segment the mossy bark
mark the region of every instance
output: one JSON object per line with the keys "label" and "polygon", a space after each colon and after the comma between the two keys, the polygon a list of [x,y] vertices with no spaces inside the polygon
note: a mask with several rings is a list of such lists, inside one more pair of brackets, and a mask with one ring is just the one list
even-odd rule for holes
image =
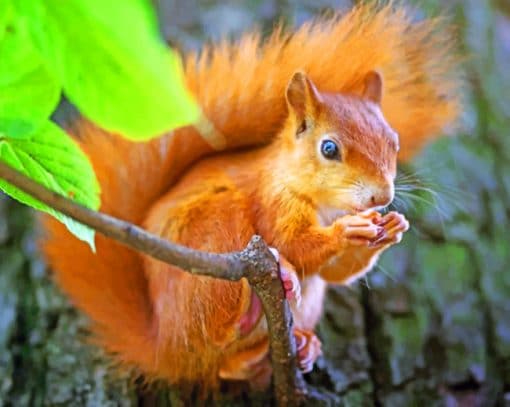
{"label": "mossy bark", "polygon": [[[437,195],[424,193],[412,201],[407,209],[413,227],[401,244],[385,254],[379,266],[367,278],[349,287],[331,287],[318,333],[324,343],[324,354],[307,380],[330,395],[333,404],[355,406],[510,405],[510,162],[510,15],[505,1],[473,0],[440,2],[422,0],[417,2],[424,11],[449,9],[458,24],[461,41],[468,58],[464,66],[468,81],[464,126],[456,138],[444,139],[429,147],[408,172],[416,172]],[[0,203],[0,405],[138,405],[185,405],[178,393],[156,388],[148,391],[128,377],[119,375],[98,350],[86,344],[86,320],[77,314],[53,285],[37,252],[31,211],[1,196]],[[283,15],[289,24],[301,22],[321,8],[339,4],[334,1],[256,1],[241,3],[192,2],[194,6],[178,7],[176,2],[158,1],[163,20],[171,19],[163,31],[173,42],[188,47],[196,47],[204,37],[217,36],[220,28],[236,33],[257,22],[269,28],[277,17]],[[268,395],[229,401],[215,401],[217,405],[268,405]]]}

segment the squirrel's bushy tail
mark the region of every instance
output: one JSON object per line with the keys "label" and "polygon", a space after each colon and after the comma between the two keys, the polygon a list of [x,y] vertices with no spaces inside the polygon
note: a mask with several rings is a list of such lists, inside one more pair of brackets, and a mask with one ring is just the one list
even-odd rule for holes
{"label": "squirrel's bushy tail", "polygon": [[[190,55],[186,62],[186,78],[207,118],[194,127],[183,128],[152,142],[135,144],[102,131],[84,121],[79,121],[71,131],[91,160],[101,185],[102,211],[137,224],[142,221],[148,209],[193,162],[214,151],[200,136],[198,131],[216,148],[231,148],[267,143],[278,132],[286,114],[284,89],[295,70],[304,70],[322,91],[361,93],[366,72],[376,69],[383,73],[385,85],[382,107],[388,120],[401,135],[401,156],[406,159],[453,120],[459,111],[458,80],[452,73],[458,62],[452,49],[451,36],[438,20],[427,20],[414,24],[402,9],[390,5],[381,7],[368,5],[359,6],[347,14],[306,24],[292,35],[279,29],[264,43],[258,34],[247,35],[235,44],[224,44],[207,48],[199,55]],[[78,307],[91,318],[96,340],[107,350],[117,355],[119,361],[137,366],[146,374],[155,374],[157,347],[152,308],[140,255],[99,235],[96,238],[97,254],[92,253],[89,247],[69,234],[63,226],[49,217],[43,217],[43,225],[47,233],[42,245],[60,285]]]}
{"label": "squirrel's bushy tail", "polygon": [[[136,366],[148,376],[157,375],[157,334],[152,315],[152,305],[148,292],[147,281],[144,274],[141,255],[96,233],[96,253],[92,252],[88,245],[72,236],[63,225],[50,216],[43,215],[41,221],[45,234],[40,244],[54,273],[54,277],[75,305],[87,314],[92,321],[93,340],[109,352],[115,355],[118,362],[128,366]],[[83,120],[76,123],[70,131],[91,160],[101,187],[101,211],[136,224],[141,223],[148,209],[190,163],[190,162],[211,149],[192,127],[184,128],[162,138],[145,143],[133,143],[103,131]]]}
{"label": "squirrel's bushy tail", "polygon": [[263,41],[258,33],[247,35],[235,44],[226,43],[205,48],[200,54],[191,54],[186,61],[186,74],[188,82],[208,118],[229,143],[232,138],[246,137],[245,144],[268,141],[278,130],[286,114],[284,90],[293,73],[303,69],[321,91],[361,93],[365,76],[370,70],[379,70],[384,77],[383,111],[388,121],[401,137],[400,159],[407,160],[423,146],[425,142],[437,136],[457,117],[459,110],[459,59],[455,51],[452,32],[441,19],[428,19],[415,23],[402,7],[397,7],[391,2],[383,6],[372,3],[358,6],[346,13],[305,24],[295,32],[287,33],[278,28],[268,40]]}

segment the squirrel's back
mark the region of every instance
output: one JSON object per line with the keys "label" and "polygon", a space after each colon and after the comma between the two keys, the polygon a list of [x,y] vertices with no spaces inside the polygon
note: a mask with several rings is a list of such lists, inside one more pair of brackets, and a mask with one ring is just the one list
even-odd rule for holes
{"label": "squirrel's back", "polygon": [[[404,11],[390,4],[383,7],[370,5],[358,6],[346,14],[318,20],[304,25],[294,33],[286,33],[280,28],[266,41],[262,41],[259,34],[248,34],[237,43],[206,47],[200,55],[188,55],[185,66],[187,82],[202,108],[205,117],[196,126],[183,128],[150,142],[136,144],[107,133],[84,121],[77,122],[70,130],[92,162],[101,186],[102,211],[139,225],[150,207],[192,163],[217,150],[269,143],[280,128],[287,112],[283,90],[296,70],[304,70],[321,91],[361,93],[365,76],[370,70],[379,70],[385,81],[382,110],[389,123],[400,134],[401,158],[408,159],[428,140],[436,136],[457,117],[459,109],[458,79],[454,74],[458,62],[452,49],[453,43],[447,30],[437,20],[426,20],[413,24]],[[157,333],[153,321],[152,305],[140,256],[132,251],[100,235],[96,237],[97,254],[92,253],[88,246],[70,235],[64,227],[52,218],[44,217],[43,226],[47,233],[42,246],[59,284],[77,306],[91,318],[96,341],[114,354],[120,362],[138,367],[147,375],[158,376],[155,366]]]}

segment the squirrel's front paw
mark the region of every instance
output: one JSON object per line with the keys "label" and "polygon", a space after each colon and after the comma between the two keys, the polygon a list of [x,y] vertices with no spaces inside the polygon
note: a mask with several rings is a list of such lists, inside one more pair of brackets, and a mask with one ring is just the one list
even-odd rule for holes
{"label": "squirrel's front paw", "polygon": [[298,307],[301,300],[301,286],[295,269],[291,263],[286,260],[283,256],[279,254],[278,250],[274,248],[269,248],[275,258],[279,262],[280,270],[280,275],[284,289],[287,300],[295,300]]}
{"label": "squirrel's front paw", "polygon": [[409,229],[409,223],[403,214],[395,212],[390,212],[381,218],[374,219],[375,224],[383,229],[383,232],[379,235],[377,239],[371,241],[369,246],[378,246],[399,243],[402,238],[403,233]]}
{"label": "squirrel's front paw", "polygon": [[363,246],[368,246],[373,241],[378,239],[383,235],[384,227],[375,223],[381,219],[380,215],[376,212],[372,211],[370,212],[365,212],[354,215],[347,215],[342,217],[337,220],[337,224],[341,227],[341,235],[348,245]]}

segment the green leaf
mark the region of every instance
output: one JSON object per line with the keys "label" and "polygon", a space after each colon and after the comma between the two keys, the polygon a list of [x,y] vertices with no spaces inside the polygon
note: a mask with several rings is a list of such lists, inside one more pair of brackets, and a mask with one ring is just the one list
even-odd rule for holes
{"label": "green leaf", "polygon": [[[99,186],[92,167],[88,159],[72,139],[57,126],[48,121],[34,133],[18,138],[13,138],[6,136],[0,136],[0,159],[51,190],[73,199],[77,202],[95,210],[100,206],[99,193]],[[65,224],[70,231],[80,239],[86,241],[94,251],[94,231],[68,217],[61,214],[6,182],[0,178],[0,189],[14,198],[32,207],[49,213]]]}
{"label": "green leaf", "polygon": [[37,50],[33,47],[31,38],[25,26],[17,16],[9,2],[0,5],[0,117],[6,118],[21,119],[37,124],[46,120],[55,109],[59,100],[60,92],[60,86],[50,74]]}
{"label": "green leaf", "polygon": [[4,137],[17,138],[24,138],[29,137],[38,130],[39,126],[33,122],[31,122],[21,119],[16,119],[5,117],[0,116],[0,138]]}
{"label": "green leaf", "polygon": [[2,41],[5,31],[5,27],[9,20],[12,14],[13,10],[12,6],[9,0],[4,0],[0,5],[0,41]]}
{"label": "green leaf", "polygon": [[148,0],[66,0],[64,5],[61,0],[19,0],[20,10],[26,18],[36,45],[51,69],[62,82],[66,95],[89,118],[108,130],[122,133],[129,138],[144,139],[159,135],[173,128],[191,123],[197,119],[198,110],[190,94],[185,87],[180,58],[165,45],[160,36],[155,16]]}

